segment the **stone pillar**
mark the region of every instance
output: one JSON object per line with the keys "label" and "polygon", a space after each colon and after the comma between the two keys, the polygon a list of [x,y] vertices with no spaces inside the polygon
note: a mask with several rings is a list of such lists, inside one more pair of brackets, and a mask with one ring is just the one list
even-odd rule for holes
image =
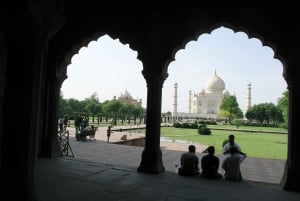
{"label": "stone pillar", "polygon": [[[2,188],[2,193],[0,197],[5,197],[9,200],[17,200],[18,196],[22,200],[34,200],[34,179],[36,152],[36,133],[37,123],[35,119],[38,108],[34,107],[33,100],[36,96],[38,92],[38,88],[36,84],[36,77],[40,69],[37,65],[39,58],[34,47],[36,35],[29,33],[22,32],[22,37],[20,37],[20,33],[12,27],[8,27],[6,31],[6,43],[10,51],[7,52],[7,67],[5,89],[5,95],[3,101],[4,106],[2,111],[3,119],[3,125],[1,143],[1,162],[0,173],[1,177],[0,181]],[[26,22],[22,22],[24,27],[15,26],[22,30],[26,30]],[[8,193],[12,189],[17,189],[16,193]],[[10,23],[14,26],[14,21]],[[18,85],[15,83],[23,83]]]}
{"label": "stone pillar", "polygon": [[300,41],[298,37],[299,33],[295,33],[295,36],[290,40],[290,44],[288,44],[288,55],[286,63],[283,74],[287,82],[288,88],[289,105],[288,128],[288,141],[287,160],[285,166],[284,174],[282,179],[281,184],[285,190],[292,191],[296,191],[300,192],[300,145],[300,126],[299,122],[300,100],[300,84],[298,75],[297,70],[300,65],[300,60],[298,54]]}
{"label": "stone pillar", "polygon": [[[1,146],[1,158],[0,173],[1,177],[0,181],[2,188],[2,196],[9,200],[35,200],[35,172],[39,138],[38,134],[42,132],[41,128],[46,124],[43,117],[45,113],[42,111],[44,96],[44,83],[46,74],[45,72],[46,68],[44,60],[46,56],[46,52],[48,47],[48,43],[53,35],[62,24],[57,13],[56,5],[49,1],[38,2],[30,1],[30,3],[24,4],[18,4],[18,12],[7,10],[15,15],[15,18],[11,18],[5,26],[4,36],[5,44],[8,48],[7,55],[6,69],[5,94],[3,101],[3,114],[5,118],[3,120],[4,126],[2,131]],[[12,189],[16,189],[16,193],[9,193]]]}
{"label": "stone pillar", "polygon": [[[66,68],[59,68],[57,64],[51,61],[55,59],[51,59],[47,64],[48,66],[52,66],[52,68],[47,68],[47,72],[45,96],[44,110],[47,111],[48,116],[45,117],[45,121],[49,123],[43,128],[43,132],[40,134],[39,149],[39,157],[47,157],[51,158],[61,156],[61,153],[59,143],[57,139],[58,123],[57,115],[59,104],[60,90],[62,83],[66,78]],[[61,69],[61,71],[57,72],[56,68],[57,69]]]}
{"label": "stone pillar", "polygon": [[[300,129],[299,119],[300,103],[300,84],[295,82],[294,84],[288,84],[289,96],[289,113],[288,136],[288,149],[287,160],[285,166],[284,174],[282,179],[281,184],[285,190],[292,191],[296,191],[300,192],[300,154],[300,137],[299,133]],[[295,75],[296,80],[296,72],[293,76]]]}
{"label": "stone pillar", "polygon": [[138,172],[156,173],[160,173],[165,171],[162,160],[162,153],[160,149],[160,127],[161,111],[162,89],[163,83],[167,76],[167,73],[162,72],[148,71],[143,70],[143,74],[146,80],[147,84],[147,94],[146,123],[146,131],[145,148],[142,154],[142,159],[139,167],[138,168]]}

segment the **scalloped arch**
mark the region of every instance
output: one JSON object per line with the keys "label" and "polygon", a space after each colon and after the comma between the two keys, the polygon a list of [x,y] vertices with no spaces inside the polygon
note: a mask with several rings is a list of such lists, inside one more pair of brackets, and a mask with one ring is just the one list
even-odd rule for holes
{"label": "scalloped arch", "polygon": [[180,50],[185,49],[187,44],[192,41],[197,41],[199,37],[203,34],[210,34],[215,30],[221,27],[229,28],[230,29],[235,33],[240,32],[244,32],[248,37],[248,39],[254,38],[259,40],[262,44],[264,46],[270,47],[272,50],[274,54],[274,59],[278,59],[281,63],[283,66],[283,71],[285,71],[285,63],[283,57],[279,55],[276,50],[276,46],[275,44],[271,42],[266,40],[263,36],[263,34],[258,33],[249,31],[247,28],[243,27],[238,27],[233,25],[229,23],[220,22],[215,24],[211,26],[205,31],[203,31],[203,28],[199,26],[199,29],[201,29],[201,31],[197,31],[196,33],[192,33],[182,41],[180,45],[174,48],[172,52],[172,57],[167,61],[167,65],[170,65],[171,62],[175,61],[175,57],[176,53]]}
{"label": "scalloped arch", "polygon": [[84,47],[88,47],[88,46],[92,41],[96,41],[103,36],[107,35],[111,38],[115,40],[115,39],[119,39],[119,42],[123,44],[124,45],[128,45],[128,46],[131,50],[136,51],[128,42],[120,38],[113,34],[110,34],[102,32],[98,32],[91,34],[91,35],[84,38],[78,43],[77,43],[72,47],[70,51],[68,51],[65,55],[64,60],[61,64],[60,67],[66,69],[69,64],[71,64],[72,57],[77,54],[79,53],[80,49]]}
{"label": "scalloped arch", "polygon": [[72,47],[70,51],[66,53],[65,58],[65,60],[64,58],[66,65],[71,64],[71,60],[74,55],[77,54],[78,54],[79,50],[83,47],[88,47],[89,43],[93,41],[97,41],[98,39],[99,38],[106,34],[105,33],[99,32],[91,35],[82,39],[79,43],[77,43]]}

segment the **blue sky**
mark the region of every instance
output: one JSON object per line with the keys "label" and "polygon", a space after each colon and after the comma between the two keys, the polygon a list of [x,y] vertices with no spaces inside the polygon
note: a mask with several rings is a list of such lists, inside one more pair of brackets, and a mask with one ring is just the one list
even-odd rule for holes
{"label": "blue sky", "polygon": [[[277,104],[278,99],[286,89],[287,85],[282,76],[283,70],[282,62],[274,58],[274,52],[270,47],[262,46],[261,40],[254,38],[249,39],[246,33],[240,32],[235,33],[229,29],[221,27],[208,34],[204,34],[200,35],[197,41],[191,41],[186,44],[185,48],[180,50],[176,53],[175,60],[169,65],[168,70],[169,76],[165,81],[163,86],[162,105],[162,112],[173,111],[174,82],[178,82],[178,112],[188,112],[188,98],[189,90],[196,93],[205,88],[206,81],[216,72],[218,76],[222,78],[225,83],[225,87],[232,95],[236,95],[240,107],[245,113],[246,93],[246,88],[249,81],[252,86],[252,105],[255,104],[270,102]],[[80,49],[79,53],[73,56],[72,63],[68,66],[67,73],[68,77],[64,82],[61,89],[64,98],[74,98],[80,100],[90,97],[95,91],[98,95],[100,102],[111,99],[115,96],[118,96],[126,90],[135,98],[142,99],[144,108],[146,105],[146,96],[147,92],[146,83],[141,73],[142,69],[142,64],[137,58],[137,52],[130,49],[128,45],[124,45],[117,40],[114,40],[106,35],[101,37],[96,41],[92,41],[88,46]]]}

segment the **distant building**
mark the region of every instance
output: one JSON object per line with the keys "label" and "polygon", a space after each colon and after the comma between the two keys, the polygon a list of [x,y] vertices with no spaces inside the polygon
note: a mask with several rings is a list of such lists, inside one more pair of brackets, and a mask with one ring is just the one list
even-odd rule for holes
{"label": "distant building", "polygon": [[126,90],[125,92],[121,93],[121,94],[118,98],[118,100],[122,103],[126,103],[124,104],[128,103],[138,106],[142,106],[142,99],[134,99],[128,91]]}
{"label": "distant building", "polygon": [[[178,83],[174,83],[174,94],[173,115],[173,119],[175,120],[179,118],[199,118],[214,119],[218,119],[218,114],[220,111],[220,107],[222,103],[224,97],[232,95],[225,89],[225,83],[215,72],[213,76],[206,82],[205,89],[201,89],[198,93],[192,93],[191,89],[189,92],[188,105],[188,112],[177,112],[177,97]],[[251,85],[250,82],[247,86],[246,105],[246,109],[249,109],[251,106]]]}

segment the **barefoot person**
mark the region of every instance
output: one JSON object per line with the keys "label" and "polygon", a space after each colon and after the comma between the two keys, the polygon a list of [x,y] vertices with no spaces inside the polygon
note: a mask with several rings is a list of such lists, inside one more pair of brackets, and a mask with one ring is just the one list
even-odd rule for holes
{"label": "barefoot person", "polygon": [[107,133],[107,143],[109,143],[110,136],[112,132],[111,130],[111,126],[108,126]]}

